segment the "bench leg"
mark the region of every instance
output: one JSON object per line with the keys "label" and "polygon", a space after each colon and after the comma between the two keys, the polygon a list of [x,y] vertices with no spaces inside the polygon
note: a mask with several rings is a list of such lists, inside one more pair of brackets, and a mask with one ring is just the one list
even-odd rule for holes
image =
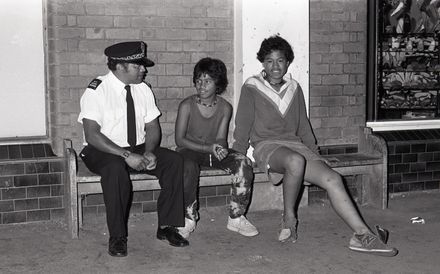
{"label": "bench leg", "polygon": [[[254,183],[253,186],[252,198],[248,212],[251,212],[265,210],[283,210],[283,190],[282,185],[274,186],[271,182],[266,182],[260,183]],[[308,191],[309,185],[304,185],[304,191],[301,192],[299,197],[300,201],[298,207],[308,206]]]}
{"label": "bench leg", "polygon": [[78,215],[76,203],[76,199],[74,198],[73,198],[69,208],[66,208],[66,211],[68,211],[67,215],[68,228],[72,239],[77,239],[78,237]]}
{"label": "bench leg", "polygon": [[76,182],[75,175],[71,175],[70,177],[72,177],[68,181],[65,188],[66,190],[65,196],[66,200],[66,217],[68,225],[69,232],[72,239],[77,239],[78,237],[78,209],[77,190],[77,186]]}
{"label": "bench leg", "polygon": [[70,211],[68,213],[68,226],[70,234],[72,239],[77,239],[78,237],[78,205],[76,197],[76,195],[72,195],[68,198],[70,198],[69,205],[68,203],[69,208],[66,208],[66,211]]}
{"label": "bench leg", "polygon": [[384,171],[383,165],[374,165],[370,170],[370,174],[367,175],[365,179],[365,188],[363,192],[363,196],[364,196],[367,203],[377,208],[386,209],[388,206],[388,198],[387,177],[386,170]]}
{"label": "bench leg", "polygon": [[64,176],[64,204],[65,208],[66,222],[68,226],[68,231],[72,239],[78,238],[78,202],[77,198],[78,188],[76,177],[77,172],[76,165],[76,154],[72,147],[72,141],[67,139],[64,142],[65,148],[64,152],[65,156],[64,169],[65,169]]}
{"label": "bench leg", "polygon": [[309,206],[309,189],[310,184],[306,184],[308,185],[304,185],[304,188],[301,194],[303,194],[299,197],[301,198],[299,205],[299,207]]}
{"label": "bench leg", "polygon": [[78,195],[78,224],[79,228],[82,228],[83,226],[83,212],[82,199],[81,195]]}

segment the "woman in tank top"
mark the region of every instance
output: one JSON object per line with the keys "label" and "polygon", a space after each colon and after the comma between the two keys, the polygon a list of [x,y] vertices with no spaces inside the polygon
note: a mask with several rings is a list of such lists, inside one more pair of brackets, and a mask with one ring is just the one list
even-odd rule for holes
{"label": "woman in tank top", "polygon": [[[194,67],[193,78],[196,94],[187,97],[179,105],[175,130],[175,138],[177,149],[184,157],[185,172],[184,177],[184,185],[190,185],[199,180],[200,167],[211,167],[223,169],[231,174],[231,199],[229,207],[228,229],[246,236],[254,236],[258,234],[258,230],[248,221],[244,215],[249,203],[250,199],[253,176],[252,162],[245,156],[228,148],[227,138],[230,120],[232,115],[232,105],[219,95],[225,91],[228,84],[226,65],[220,60],[207,57],[200,60]],[[191,192],[184,195],[186,209],[185,226],[179,229],[182,236],[186,238],[195,228],[198,218],[196,193]]]}

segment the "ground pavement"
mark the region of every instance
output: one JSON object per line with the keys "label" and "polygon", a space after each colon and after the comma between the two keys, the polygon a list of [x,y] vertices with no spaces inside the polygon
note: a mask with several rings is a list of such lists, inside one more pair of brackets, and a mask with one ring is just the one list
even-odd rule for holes
{"label": "ground pavement", "polygon": [[[394,258],[371,256],[350,251],[347,247],[351,232],[328,205],[316,205],[300,208],[299,238],[297,243],[279,243],[276,239],[281,216],[281,211],[265,211],[248,213],[248,217],[258,228],[260,233],[257,237],[248,238],[226,230],[227,211],[225,207],[201,209],[201,219],[195,232],[190,237],[190,246],[185,248],[175,248],[155,238],[157,219],[155,214],[142,214],[130,217],[129,225],[128,256],[123,258],[110,257],[107,253],[107,243],[108,239],[104,216],[88,218],[78,240],[70,240],[65,225],[60,222],[51,222],[0,226],[0,273],[440,273],[440,192],[432,192],[397,196],[390,200],[390,208],[384,211],[367,207],[360,208],[369,225],[379,223],[391,231],[389,242],[400,250],[399,254]],[[424,218],[426,224],[412,224],[409,219],[416,216]]]}

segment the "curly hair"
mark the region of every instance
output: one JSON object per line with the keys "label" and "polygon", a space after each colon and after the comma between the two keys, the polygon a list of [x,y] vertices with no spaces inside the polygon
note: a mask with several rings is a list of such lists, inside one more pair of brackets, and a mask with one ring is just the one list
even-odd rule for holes
{"label": "curly hair", "polygon": [[216,93],[219,94],[223,93],[225,91],[228,84],[227,73],[227,69],[225,65],[221,60],[208,57],[205,57],[198,61],[194,68],[193,75],[193,82],[195,86],[196,80],[205,74],[209,75],[214,81],[216,85],[217,89]]}
{"label": "curly hair", "polygon": [[273,51],[278,50],[284,53],[288,62],[291,63],[294,59],[294,54],[291,45],[284,39],[278,35],[274,35],[270,37],[263,40],[260,47],[259,51],[257,53],[257,58],[262,64],[264,61],[265,57]]}

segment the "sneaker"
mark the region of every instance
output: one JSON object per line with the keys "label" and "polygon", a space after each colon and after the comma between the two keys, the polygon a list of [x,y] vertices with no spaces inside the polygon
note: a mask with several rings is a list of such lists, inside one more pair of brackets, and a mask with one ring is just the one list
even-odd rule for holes
{"label": "sneaker", "polygon": [[231,230],[232,231],[237,232],[244,236],[250,237],[258,235],[259,233],[255,226],[250,223],[246,218],[246,217],[242,215],[242,216],[235,218],[228,217],[227,229]]}
{"label": "sneaker", "polygon": [[392,257],[397,255],[398,251],[395,247],[388,247],[386,244],[388,237],[388,231],[378,226],[376,226],[377,235],[369,232],[362,234],[354,234],[349,243],[349,249],[359,252],[367,253],[375,255]]}
{"label": "sneaker", "polygon": [[297,229],[298,223],[297,219],[293,227],[288,227],[285,223],[283,218],[281,221],[281,228],[278,236],[278,240],[281,242],[291,241],[294,243],[296,242],[298,237],[297,234]]}
{"label": "sneaker", "polygon": [[185,226],[183,227],[178,227],[178,231],[181,236],[186,239],[188,238],[191,232],[193,232],[196,226],[196,222],[193,220],[186,218],[185,219]]}

